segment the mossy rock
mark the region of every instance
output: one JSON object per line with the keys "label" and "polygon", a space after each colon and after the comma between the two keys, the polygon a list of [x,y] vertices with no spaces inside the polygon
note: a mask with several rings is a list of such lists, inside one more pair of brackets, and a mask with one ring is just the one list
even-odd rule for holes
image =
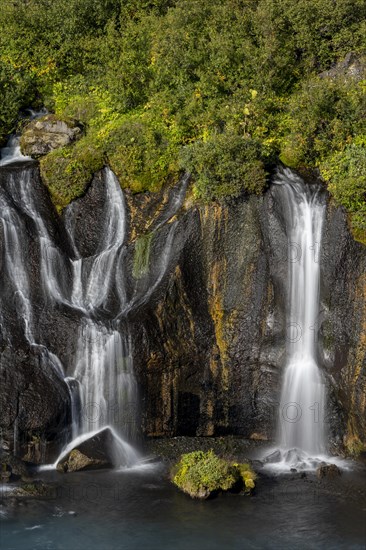
{"label": "mossy rock", "polygon": [[83,138],[74,146],[67,146],[53,151],[41,159],[40,166],[42,179],[49,189],[53,203],[59,211],[66,207],[71,201],[81,196],[86,192],[87,188],[96,172],[103,168],[104,164],[103,153],[98,149],[87,138]]}
{"label": "mossy rock", "polygon": [[183,455],[180,460],[172,469],[171,474],[171,478],[174,484],[184,492],[196,499],[206,499],[222,492],[230,491],[237,492],[242,491],[247,494],[251,493],[255,487],[255,483],[256,475],[248,464],[232,463],[219,457],[211,450],[207,452],[197,451]]}

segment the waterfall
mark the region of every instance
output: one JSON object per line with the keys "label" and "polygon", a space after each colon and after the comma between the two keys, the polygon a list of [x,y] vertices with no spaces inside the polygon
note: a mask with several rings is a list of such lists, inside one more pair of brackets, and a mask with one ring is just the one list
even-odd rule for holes
{"label": "waterfall", "polygon": [[0,199],[0,217],[3,229],[4,254],[6,259],[5,263],[9,279],[11,280],[13,286],[15,307],[18,317],[24,328],[24,332],[26,339],[30,344],[34,342],[32,311],[28,275],[25,266],[25,260],[23,251],[20,240],[24,234],[24,229],[22,221],[17,212],[8,203],[5,197],[1,194]]}
{"label": "waterfall", "polygon": [[83,324],[80,330],[77,359],[74,376],[80,383],[80,395],[82,407],[81,427],[80,432],[84,433],[99,429],[107,425],[117,427],[131,440],[135,434],[135,412],[137,400],[137,386],[133,372],[131,354],[131,341],[128,334],[101,326],[87,319]]}
{"label": "waterfall", "polygon": [[[30,161],[33,159],[31,157],[25,156],[21,153],[20,143],[20,139],[18,135],[13,134],[9,138],[6,146],[1,149],[0,154],[0,166],[4,166],[10,164],[18,162],[23,162]],[[35,111],[31,109],[27,109],[28,116],[26,117],[30,120],[33,120],[48,114],[48,111],[44,108],[40,111]]]}
{"label": "waterfall", "polygon": [[325,208],[325,201],[318,185],[306,185],[299,177],[288,169],[278,173],[274,183],[273,192],[276,200],[282,207],[288,241],[287,261],[288,265],[288,277],[286,353],[286,361],[283,378],[280,403],[278,430],[278,438],[280,453],[277,457],[283,463],[298,467],[309,465],[311,461],[326,451],[324,421],[326,398],[325,386],[317,362],[317,349],[316,345],[318,328],[320,278],[319,257]]}
{"label": "waterfall", "polygon": [[6,146],[1,150],[0,166],[3,166],[17,162],[32,161],[31,157],[24,156],[21,152],[20,147],[20,141],[18,136],[13,135],[10,136]]}
{"label": "waterfall", "polygon": [[[105,224],[103,234],[96,254],[93,258],[82,259],[76,246],[73,231],[73,225],[68,218],[66,225],[78,258],[72,262],[73,270],[73,284],[71,300],[73,306],[81,308],[87,313],[94,312],[99,306],[105,306],[112,279],[116,266],[118,254],[125,240],[125,204],[122,192],[118,181],[110,169],[106,169],[106,191],[105,214]],[[73,214],[71,208],[68,213],[68,217]]]}
{"label": "waterfall", "polygon": [[[132,360],[133,352],[127,317],[132,311],[147,302],[162,280],[169,264],[177,222],[171,220],[181,205],[187,188],[188,178],[184,178],[172,192],[159,224],[151,235],[151,243],[156,232],[161,230],[164,240],[160,239],[154,261],[139,279],[133,282],[132,292],[127,292],[126,283],[127,278],[126,207],[123,193],[116,177],[110,169],[104,168],[104,210],[98,247],[94,255],[84,258],[78,249],[75,234],[74,203],[65,210],[65,230],[73,256],[69,256],[57,243],[55,230],[47,219],[33,179],[33,168],[26,165],[12,170],[8,168],[0,192],[0,220],[3,232],[3,247],[4,265],[14,296],[14,306],[27,343],[39,349],[42,364],[47,363],[68,387],[71,403],[72,422],[71,431],[72,439],[61,454],[108,426],[114,434],[116,465],[132,465],[139,461],[139,455],[126,440],[135,441],[138,395]],[[44,295],[44,307],[52,311],[56,308],[71,311],[78,321],[75,356],[66,376],[61,360],[42,343],[44,336],[38,325],[35,310],[35,297],[38,292]],[[38,243],[39,257],[39,288],[34,288],[34,274],[32,279],[24,245],[30,237]],[[12,152],[5,151],[4,164],[19,161],[18,143],[14,140]],[[2,326],[3,335],[7,328]]]}

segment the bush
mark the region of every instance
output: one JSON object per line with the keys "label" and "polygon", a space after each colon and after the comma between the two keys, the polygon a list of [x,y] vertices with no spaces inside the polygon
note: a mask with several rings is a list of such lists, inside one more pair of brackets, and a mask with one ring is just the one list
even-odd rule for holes
{"label": "bush", "polygon": [[216,456],[212,450],[207,452],[197,451],[183,455],[178,463],[172,470],[172,479],[174,484],[193,498],[205,499],[221,491],[227,491],[236,488],[244,488],[246,493],[250,493],[255,486],[254,482],[256,478],[255,474],[247,464],[233,464]]}
{"label": "bush", "polygon": [[177,176],[178,170],[174,162],[174,156],[167,132],[146,122],[143,117],[123,122],[115,129],[111,131],[106,141],[106,147],[109,164],[120,180],[122,187],[128,187],[134,192],[140,192],[145,190],[154,191],[159,190],[169,177]]}
{"label": "bush", "polygon": [[320,166],[322,176],[328,182],[328,189],[338,204],[343,205],[350,215],[350,223],[356,238],[366,243],[366,139],[365,144],[359,145],[354,144],[346,147],[344,151],[329,156]]}
{"label": "bush", "polygon": [[260,154],[260,148],[257,143],[249,138],[235,134],[225,132],[221,134],[211,136],[205,141],[197,141],[183,150],[181,157],[181,166],[191,172],[195,181],[196,196],[208,200],[216,199],[228,196],[237,196],[244,190],[249,193],[259,194],[263,192],[266,181],[266,177],[263,164],[258,158]]}

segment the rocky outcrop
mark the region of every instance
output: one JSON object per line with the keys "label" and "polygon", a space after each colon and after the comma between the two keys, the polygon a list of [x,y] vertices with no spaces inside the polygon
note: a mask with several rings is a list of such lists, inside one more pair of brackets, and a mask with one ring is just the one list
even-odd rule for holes
{"label": "rocky outcrop", "polygon": [[60,119],[55,115],[49,114],[32,121],[26,126],[22,134],[20,141],[21,150],[24,155],[34,158],[38,158],[56,149],[70,144],[81,137],[82,133],[82,126],[72,119]]}
{"label": "rocky outcrop", "polygon": [[[140,424],[144,435],[151,437],[240,435],[255,441],[271,440],[275,434],[282,369],[284,364],[286,321],[285,314],[288,264],[287,251],[288,243],[282,211],[271,188],[261,197],[241,197],[221,203],[199,204],[192,199],[186,179],[176,187],[164,189],[158,194],[125,194],[128,234],[121,256],[123,279],[112,284],[124,286],[127,304],[122,315],[116,291],[112,292],[105,311],[97,312],[102,320],[117,317],[116,326],[130,335],[139,390]],[[331,441],[339,448],[344,442],[351,452],[360,452],[366,442],[366,279],[366,248],[352,239],[344,212],[328,202],[321,259],[321,314],[319,320],[319,363],[326,379],[330,397],[328,422]],[[68,389],[40,348],[29,349],[14,303],[14,290],[5,272],[1,287],[2,318],[0,368],[4,380],[0,397],[4,414],[1,421],[9,446],[17,429],[28,439],[21,456],[37,457],[37,440],[31,445],[33,436],[51,440],[64,433],[70,422],[70,406]],[[65,224],[73,224],[76,245],[83,258],[93,257],[98,247],[105,213],[103,206],[103,177],[98,173],[83,197],[73,202],[60,218],[54,210],[46,190],[39,180],[38,170],[33,168],[32,180],[47,229],[65,258],[75,254],[65,231]],[[64,303],[50,309],[40,287],[39,246],[34,237],[34,221],[22,212],[26,229],[23,246],[28,260],[35,320],[39,341],[60,358],[67,375],[73,375],[78,338],[79,314]],[[65,289],[70,283],[69,264],[65,262],[61,267]],[[1,186],[6,187],[4,168],[0,175]]]}
{"label": "rocky outcrop", "polygon": [[325,71],[319,75],[322,78],[342,78],[342,77],[346,80],[353,78],[359,80],[363,77],[366,67],[366,62],[365,57],[361,57],[352,52],[349,52],[344,59],[336,64],[330,69],[327,71]]}
{"label": "rocky outcrop", "polygon": [[205,500],[224,492],[243,492],[249,495],[255,487],[256,474],[252,469],[249,464],[239,464],[220,458],[211,450],[207,452],[197,451],[182,455],[180,460],[171,470],[170,474],[172,482],[180,489],[194,499]]}
{"label": "rocky outcrop", "polygon": [[147,321],[135,325],[131,333],[136,335],[135,362],[143,390],[144,432],[151,436],[178,435],[210,435],[239,434],[250,437],[254,432],[270,438],[274,425],[278,387],[280,347],[275,350],[271,320],[274,308],[273,288],[265,252],[260,218],[264,204],[263,199],[238,200],[230,204],[188,208],[179,228],[185,234],[185,244],[176,266],[173,266],[164,294],[156,305],[149,304],[140,316]]}
{"label": "rocky outcrop", "polygon": [[[284,363],[286,323],[285,313],[288,264],[288,243],[281,206],[270,188],[263,198],[242,198],[219,205],[198,206],[186,201],[179,228],[185,234],[185,244],[176,265],[171,267],[169,277],[156,301],[145,306],[131,332],[136,336],[134,364],[139,377],[142,399],[144,433],[153,437],[233,434],[255,439],[270,440],[275,434],[281,377]],[[329,399],[326,422],[331,443],[338,451],[344,443],[349,451],[356,454],[363,450],[366,441],[365,328],[366,296],[365,292],[366,248],[352,239],[344,211],[328,201],[321,258],[321,313],[317,325],[319,364],[326,381]]]}
{"label": "rocky outcrop", "polygon": [[[68,389],[63,379],[58,376],[45,356],[38,350],[15,350],[9,347],[0,354],[0,408],[2,412],[0,422],[0,426],[2,431],[3,443],[17,441],[18,448],[14,451],[27,460],[40,463],[44,461],[45,455],[42,449],[42,440],[46,441],[59,440],[66,436],[70,420],[70,399]],[[37,446],[38,451],[27,458],[26,453],[28,449],[26,442],[33,439]]]}
{"label": "rocky outcrop", "polygon": [[322,283],[321,295],[322,299],[322,309],[319,321],[322,361],[327,372],[331,399],[329,413],[328,423],[334,426],[334,418],[338,418],[338,433],[343,435],[345,446],[351,454],[359,454],[366,451],[366,250],[365,246],[354,241],[349,231],[345,212],[329,203],[325,223],[321,261]]}

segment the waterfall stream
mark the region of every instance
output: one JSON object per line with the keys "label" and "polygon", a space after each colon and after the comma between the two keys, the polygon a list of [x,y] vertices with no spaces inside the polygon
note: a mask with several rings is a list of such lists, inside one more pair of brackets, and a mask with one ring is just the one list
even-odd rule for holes
{"label": "waterfall stream", "polygon": [[[75,257],[69,257],[59,246],[46,220],[32,180],[33,172],[29,165],[12,171],[9,167],[3,187],[0,191],[0,219],[3,231],[4,265],[13,289],[15,309],[27,343],[41,349],[41,358],[67,383],[71,400],[72,438],[60,456],[68,449],[108,426],[114,435],[116,466],[131,466],[139,461],[139,454],[125,439],[134,441],[137,432],[136,421],[138,396],[132,358],[132,344],[126,314],[147,301],[162,279],[168,266],[177,222],[169,223],[164,244],[154,260],[154,268],[137,281],[130,297],[125,289],[126,273],[126,207],[123,193],[117,179],[110,169],[104,169],[104,187],[105,199],[101,233],[97,250],[93,256],[82,257],[75,242],[73,211],[73,204],[65,211],[65,230]],[[31,224],[39,249],[39,289],[43,294],[47,308],[59,307],[73,310],[80,319],[74,361],[67,376],[59,358],[42,343],[42,334],[35,321],[33,285],[23,244],[29,236],[27,224]],[[171,211],[164,223],[169,222],[181,204],[188,183],[184,180],[168,205]],[[6,164],[19,161],[17,150],[13,149],[12,156],[5,151]],[[108,308],[111,297],[119,302],[117,312]],[[4,335],[6,327],[1,327]]]}
{"label": "waterfall stream", "polygon": [[318,185],[307,185],[293,172],[287,169],[278,173],[274,183],[273,192],[276,200],[282,207],[288,241],[287,261],[288,265],[288,287],[286,323],[286,362],[283,377],[279,411],[278,434],[279,450],[269,457],[269,462],[278,461],[280,464],[298,468],[311,466],[326,450],[326,436],[324,427],[326,400],[325,386],[317,362],[317,339],[318,327],[320,278],[319,257],[322,235],[322,229],[325,212],[325,200]]}

